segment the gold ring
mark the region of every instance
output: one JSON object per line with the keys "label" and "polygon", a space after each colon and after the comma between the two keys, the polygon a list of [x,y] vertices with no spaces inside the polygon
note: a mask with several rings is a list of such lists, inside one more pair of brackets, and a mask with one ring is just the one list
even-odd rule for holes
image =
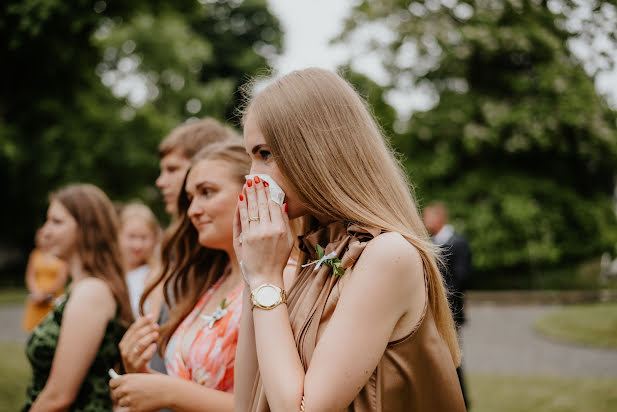
{"label": "gold ring", "polygon": [[258,216],[256,217],[249,217],[248,220],[251,221],[258,221],[261,219]]}

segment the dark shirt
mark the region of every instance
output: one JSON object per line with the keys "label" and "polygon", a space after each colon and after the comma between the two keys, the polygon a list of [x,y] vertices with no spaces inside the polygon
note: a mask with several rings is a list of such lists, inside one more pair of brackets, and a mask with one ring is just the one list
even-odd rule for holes
{"label": "dark shirt", "polygon": [[465,323],[464,302],[464,293],[466,292],[470,274],[471,264],[471,252],[465,237],[455,232],[446,242],[441,245],[442,251],[442,258],[445,264],[440,266],[440,270],[445,280],[449,293],[449,299],[455,323],[458,327]]}

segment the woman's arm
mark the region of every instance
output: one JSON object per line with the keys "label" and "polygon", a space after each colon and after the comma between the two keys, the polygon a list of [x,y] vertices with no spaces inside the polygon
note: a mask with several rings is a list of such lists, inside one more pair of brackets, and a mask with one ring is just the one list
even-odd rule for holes
{"label": "woman's arm", "polygon": [[31,409],[32,412],[44,412],[68,410],[77,395],[85,377],[97,353],[103,338],[109,320],[115,315],[116,303],[112,293],[106,284],[101,280],[94,278],[87,278],[77,283],[65,307],[60,334],[49,377],[41,393],[35,401]]}
{"label": "woman's arm", "polygon": [[257,309],[253,312],[256,345],[260,371],[269,405],[272,411],[297,411],[304,395],[306,411],[339,411],[347,407],[365,385],[382,357],[388,342],[407,333],[420,318],[425,300],[423,270],[420,256],[410,244],[397,234],[385,234],[373,240],[367,246],[346,283],[334,313],[313,354],[309,368],[305,375],[299,356],[290,324],[286,304],[269,311]]}
{"label": "woman's arm", "polygon": [[126,408],[127,412],[152,411],[166,408],[178,412],[200,412],[204,411],[223,412],[230,412],[234,410],[234,399],[233,394],[204,387],[194,382],[161,374],[126,374],[110,381],[111,394],[114,401],[120,408]]}
{"label": "woman's arm", "polygon": [[254,380],[257,370],[257,359],[255,337],[251,307],[250,296],[251,291],[248,285],[245,285],[243,296],[242,311],[238,343],[236,351],[234,374],[234,387],[236,411],[247,411],[251,393],[253,389]]}
{"label": "woman's arm", "polygon": [[36,303],[43,301],[44,295],[36,283],[36,275],[35,271],[34,262],[35,250],[30,255],[28,260],[25,277],[25,282],[30,294],[30,299]]}

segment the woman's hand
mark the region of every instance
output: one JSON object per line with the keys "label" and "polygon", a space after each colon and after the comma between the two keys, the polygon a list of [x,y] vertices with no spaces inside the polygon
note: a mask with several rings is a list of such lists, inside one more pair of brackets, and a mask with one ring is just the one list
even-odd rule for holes
{"label": "woman's hand", "polygon": [[158,330],[159,326],[154,319],[152,313],[145,316],[140,317],[132,324],[124,335],[118,346],[120,351],[124,368],[127,373],[144,373],[149,372],[147,365],[154,354],[156,350],[156,341],[159,336]]}
{"label": "woman's hand", "polygon": [[49,294],[44,292],[37,289],[33,291],[28,295],[28,299],[33,303],[39,305],[37,304],[41,304],[46,303]]}
{"label": "woman's hand", "polygon": [[163,397],[168,395],[165,390],[164,379],[169,377],[159,374],[132,373],[123,375],[108,382],[111,390],[111,397],[114,405],[119,407],[124,412],[138,412],[153,411],[166,407]]}
{"label": "woman's hand", "polygon": [[[239,197],[237,211],[234,221],[234,244],[238,259],[242,261],[243,273],[252,290],[263,283],[272,283],[282,287],[283,283],[282,274],[287,262],[294,243],[293,235],[286,210],[286,204],[282,207],[270,200],[268,185],[257,177],[247,180]],[[242,240],[240,248],[239,236],[241,232]]]}

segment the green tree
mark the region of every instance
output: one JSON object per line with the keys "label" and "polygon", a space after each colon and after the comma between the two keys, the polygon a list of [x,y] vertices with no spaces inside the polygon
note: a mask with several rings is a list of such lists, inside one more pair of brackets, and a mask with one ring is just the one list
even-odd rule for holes
{"label": "green tree", "polygon": [[232,115],[238,103],[237,87],[249,77],[269,68],[269,59],[281,50],[282,33],[278,21],[269,11],[265,0],[224,0],[134,1],[129,2],[105,1],[10,0],[0,5],[0,27],[2,71],[0,93],[0,178],[8,182],[0,215],[0,249],[15,248],[24,252],[31,246],[34,230],[43,220],[49,191],[69,182],[85,181],[100,185],[114,200],[139,197],[156,206],[161,207],[153,183],[158,171],[156,148],[161,138],[175,126],[191,117],[213,116],[221,120],[234,121]]}
{"label": "green tree", "polygon": [[532,270],[552,265],[569,263],[592,256],[615,245],[617,229],[612,195],[617,173],[617,126],[615,114],[594,88],[593,75],[600,69],[610,67],[611,57],[601,50],[594,54],[595,64],[578,60],[567,45],[573,41],[588,41],[599,36],[615,44],[614,26],[605,26],[607,18],[615,15],[614,1],[589,2],[594,13],[579,18],[575,2],[522,0],[416,1],[391,0],[380,2],[363,1],[356,5],[339,41],[348,41],[371,25],[377,24],[390,29],[378,42],[385,67],[390,76],[389,90],[412,85],[431,89],[436,102],[432,109],[412,116],[405,131],[396,137],[396,144],[406,157],[406,165],[417,186],[421,203],[441,198],[450,206],[455,225],[470,237],[476,269],[483,272]]}

